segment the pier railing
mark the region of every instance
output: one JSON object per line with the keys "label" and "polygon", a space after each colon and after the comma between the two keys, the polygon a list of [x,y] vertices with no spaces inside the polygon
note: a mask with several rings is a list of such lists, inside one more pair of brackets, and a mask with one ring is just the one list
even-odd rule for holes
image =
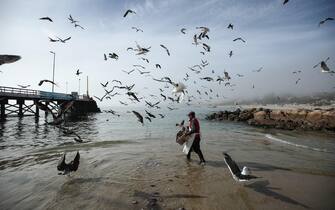
{"label": "pier railing", "polygon": [[1,96],[5,96],[28,97],[39,97],[40,93],[40,91],[36,90],[28,89],[18,88],[10,87],[0,86],[0,94]]}

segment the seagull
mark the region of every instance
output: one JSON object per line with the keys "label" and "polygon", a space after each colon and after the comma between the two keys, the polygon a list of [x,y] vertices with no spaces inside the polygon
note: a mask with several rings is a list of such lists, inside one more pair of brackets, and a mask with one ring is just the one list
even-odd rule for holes
{"label": "seagull", "polygon": [[79,71],[79,68],[76,72],[76,75],[78,76],[83,73]]}
{"label": "seagull", "polygon": [[209,82],[209,81],[213,81],[214,79],[211,77],[204,77],[199,79],[204,80],[205,80]]}
{"label": "seagull", "polygon": [[15,62],[21,59],[21,56],[15,55],[0,55],[0,65],[5,64],[7,64]]}
{"label": "seagull", "polygon": [[230,51],[229,56],[230,57],[232,57],[233,53],[233,51]]}
{"label": "seagull", "polygon": [[38,85],[40,86],[45,82],[47,82],[53,84],[57,86],[57,84],[52,81],[45,79],[46,80],[41,80]]}
{"label": "seagull", "polygon": [[203,44],[203,49],[208,52],[210,52],[210,46],[204,43]]}
{"label": "seagull", "polygon": [[137,70],[141,75],[144,74],[149,74],[151,72],[149,71],[144,72],[146,71],[140,71],[138,68]]}
{"label": "seagull", "polygon": [[140,102],[140,101],[137,96],[136,96],[134,92],[127,91],[129,92],[125,93],[129,96],[133,97],[136,101]]}
{"label": "seagull", "polygon": [[107,81],[105,84],[101,83],[100,84],[105,88],[106,88],[109,82]]}
{"label": "seagull", "polygon": [[136,12],[132,10],[128,9],[124,14],[123,16],[124,18],[130,13],[136,14]]}
{"label": "seagull", "polygon": [[19,87],[24,89],[30,87],[30,85],[18,85]]}
{"label": "seagull", "polygon": [[228,81],[232,78],[229,76],[229,73],[224,70],[225,79],[227,79]]}
{"label": "seagull", "polygon": [[145,117],[148,121],[152,122],[151,118],[147,116]]}
{"label": "seagull", "polygon": [[182,120],[181,123],[176,123],[176,126],[181,127],[185,126],[184,125],[184,122],[186,121]]}
{"label": "seagull", "polygon": [[148,64],[149,62],[149,60],[147,58],[141,57],[139,58],[142,59],[142,60],[147,62]]}
{"label": "seagull", "polygon": [[180,33],[186,34],[185,30],[186,32],[186,28],[182,28],[180,31],[182,32]]}
{"label": "seagull", "polygon": [[84,29],[85,28],[80,25],[75,23],[74,27],[75,25],[75,28],[78,27],[84,30]]}
{"label": "seagull", "polygon": [[49,37],[48,37],[50,42],[58,42],[60,40],[53,39]]}
{"label": "seagull", "polygon": [[298,78],[298,80],[296,80],[295,84],[299,84],[297,83],[302,79]]}
{"label": "seagull", "polygon": [[58,37],[57,37],[59,41],[62,41],[60,42],[64,43],[69,40],[71,39],[71,37],[65,38],[67,39],[62,39]]}
{"label": "seagull", "polygon": [[161,47],[165,49],[168,55],[169,57],[170,55],[170,53],[167,47],[162,44],[160,44]]}
{"label": "seagull", "polygon": [[116,79],[112,80],[112,82],[115,82],[120,84],[121,86],[122,84],[122,82],[118,80],[114,80]]}
{"label": "seagull", "polygon": [[244,75],[239,74],[235,74],[239,77],[243,77]]}
{"label": "seagull", "polygon": [[49,17],[42,17],[38,19],[43,20],[47,20],[51,22],[53,22],[53,20]]}
{"label": "seagull", "polygon": [[151,118],[156,118],[156,116],[146,110],[145,109],[146,114]]}
{"label": "seagull", "polygon": [[240,37],[237,38],[233,40],[234,42],[239,40],[245,43],[246,41]]}
{"label": "seagull", "polygon": [[104,54],[104,60],[107,61],[107,56],[108,55]]}
{"label": "seagull", "polygon": [[134,113],[140,123],[142,123],[142,125],[144,125],[143,120],[143,116],[139,113],[135,111],[131,111],[133,112],[133,115]]}
{"label": "seagull", "polygon": [[133,27],[131,28],[137,31],[135,32],[140,32],[138,31],[143,32],[143,30],[139,28],[135,27]]}
{"label": "seagull", "polygon": [[124,102],[120,101],[119,100],[120,104],[127,106],[128,104]]}
{"label": "seagull", "polygon": [[79,21],[74,20],[71,15],[70,13],[68,20],[72,21],[71,22],[72,25],[74,23],[75,25],[78,21],[79,23]]}
{"label": "seagull", "polygon": [[72,171],[77,171],[78,167],[79,167],[80,157],[79,151],[77,151],[77,153],[75,157],[71,162],[67,164],[65,161],[66,155],[66,153],[64,153],[62,157],[59,161],[57,166],[57,170],[59,171],[63,171],[63,175],[70,173]]}
{"label": "seagull", "polygon": [[264,68],[262,67],[258,68],[260,69],[254,70],[252,71],[254,72],[259,72]]}
{"label": "seagull", "polygon": [[223,153],[224,157],[224,160],[230,171],[234,179],[235,180],[240,182],[247,181],[252,179],[259,178],[250,174],[250,169],[246,168],[248,167],[243,167],[242,173],[236,162],[226,153]]}
{"label": "seagull", "polygon": [[315,68],[316,68],[319,64],[321,68],[321,72],[324,73],[335,73],[335,71],[330,71],[330,70],[326,63],[330,58],[329,57],[324,61],[322,61],[317,64],[314,66],[312,67]]}
{"label": "seagull", "polygon": [[73,135],[77,136],[73,139],[76,141],[82,143],[83,141],[81,137],[73,130],[72,130],[65,128],[61,128],[63,129],[63,133],[67,135]]}
{"label": "seagull", "polygon": [[163,97],[164,101],[165,101],[167,97],[165,95],[161,94],[159,94]]}
{"label": "seagull", "polygon": [[132,65],[135,67],[139,67],[143,69],[145,69],[145,67],[141,65]]}
{"label": "seagull", "polygon": [[329,17],[325,19],[321,21],[320,20],[319,27],[327,21],[330,21],[335,19],[333,18]]}
{"label": "seagull", "polygon": [[198,45],[197,37],[196,33],[193,37],[193,38],[194,43],[192,44]]}
{"label": "seagull", "polygon": [[101,102],[102,102],[104,98],[106,95],[106,94],[101,98],[100,98],[96,96],[93,96],[100,101]]}
{"label": "seagull", "polygon": [[161,114],[157,114],[162,118],[166,117],[164,116],[166,115]]}
{"label": "seagull", "polygon": [[284,5],[290,1],[288,0],[284,0],[283,5]]}
{"label": "seagull", "polygon": [[234,30],[233,29],[233,25],[230,23],[227,28],[230,29]]}
{"label": "seagull", "polygon": [[109,58],[117,60],[119,57],[116,53],[109,53]]}
{"label": "seagull", "polygon": [[128,74],[128,75],[132,73],[132,72],[136,70],[134,68],[133,70],[126,72],[128,71],[122,70],[122,71]]}
{"label": "seagull", "polygon": [[161,65],[159,64],[155,64],[156,69],[157,68],[160,68],[161,70]]}

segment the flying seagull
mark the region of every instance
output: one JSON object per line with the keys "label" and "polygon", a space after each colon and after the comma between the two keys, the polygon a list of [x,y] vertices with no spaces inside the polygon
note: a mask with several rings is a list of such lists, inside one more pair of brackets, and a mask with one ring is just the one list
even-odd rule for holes
{"label": "flying seagull", "polygon": [[234,30],[233,29],[233,25],[230,23],[227,28],[230,29]]}
{"label": "flying seagull", "polygon": [[290,1],[288,0],[284,0],[283,2],[283,6],[284,5]]}
{"label": "flying seagull", "polygon": [[234,42],[239,40],[245,43],[246,41],[240,37],[237,38],[233,40]]}
{"label": "flying seagull", "polygon": [[165,49],[168,55],[169,57],[170,55],[170,53],[167,47],[162,44],[160,44],[161,47]]}
{"label": "flying seagull", "polygon": [[136,101],[140,102],[140,101],[134,92],[127,91],[129,92],[125,93],[129,96],[133,97]]}
{"label": "flying seagull", "polygon": [[128,74],[129,75],[130,74],[134,71],[136,70],[134,69],[130,71],[121,70],[124,72]]}
{"label": "flying seagull", "polygon": [[75,23],[74,27],[75,25],[75,28],[78,27],[84,30],[84,29],[85,28],[80,25]]}
{"label": "flying seagull", "polygon": [[235,180],[240,182],[252,180],[251,179],[259,178],[250,174],[250,169],[246,168],[248,167],[243,167],[242,173],[236,162],[226,153],[223,153],[224,157],[224,160],[230,171],[232,175]]}
{"label": "flying seagull", "polygon": [[143,32],[143,30],[139,28],[135,27],[133,27],[131,28],[137,31],[135,32]]}
{"label": "flying seagull", "polygon": [[77,24],[75,23],[80,22],[75,20],[74,20],[71,15],[70,13],[68,20],[72,21],[71,22],[71,24]]}
{"label": "flying seagull", "polygon": [[79,71],[79,68],[76,72],[76,75],[78,76],[83,73]]}
{"label": "flying seagull", "polygon": [[0,65],[5,64],[7,64],[15,62],[21,59],[21,56],[15,55],[0,55]]}
{"label": "flying seagull", "polygon": [[47,20],[51,22],[53,22],[53,20],[49,17],[42,17],[38,19],[43,20]]}
{"label": "flying seagull", "polygon": [[79,166],[80,160],[80,155],[78,150],[77,153],[74,159],[69,163],[67,163],[65,162],[66,154],[65,152],[62,157],[59,161],[57,167],[58,171],[63,171],[63,175],[70,173],[72,171],[77,171],[77,170]]}
{"label": "flying seagull", "polygon": [[57,84],[52,81],[45,79],[46,80],[41,80],[38,85],[40,86],[45,82],[47,82],[53,84],[57,86]]}
{"label": "flying seagull", "polygon": [[327,21],[331,21],[335,19],[333,18],[328,17],[328,18],[325,19],[319,22],[319,27]]}
{"label": "flying seagull", "polygon": [[299,84],[297,83],[302,79],[298,78],[298,80],[296,80],[295,84]]}
{"label": "flying seagull", "polygon": [[230,51],[229,56],[230,57],[232,57],[233,53],[233,51]]}
{"label": "flying seagull", "polygon": [[[71,39],[71,37],[65,38],[67,39],[62,39],[58,37],[57,37],[60,42],[64,43],[69,40]],[[51,41],[51,40],[50,39],[50,41]]]}
{"label": "flying seagull", "polygon": [[19,87],[24,89],[30,87],[30,85],[18,85]]}
{"label": "flying seagull", "polygon": [[258,68],[260,69],[254,70],[252,71],[254,72],[259,72],[264,68],[262,67]]}
{"label": "flying seagull", "polygon": [[182,32],[180,33],[186,34],[185,30],[186,32],[186,28],[182,28],[180,31]]}
{"label": "flying seagull", "polygon": [[156,118],[156,116],[146,110],[145,109],[146,114],[151,118]]}
{"label": "flying seagull", "polygon": [[160,68],[161,70],[161,65],[159,64],[155,64],[156,69],[157,68]]}
{"label": "flying seagull", "polygon": [[133,115],[134,113],[140,123],[142,123],[142,125],[144,125],[143,120],[143,116],[139,113],[135,111],[131,111],[133,112]]}
{"label": "flying seagull", "polygon": [[136,14],[136,12],[132,10],[128,9],[124,14],[123,16],[124,18],[130,13],[132,13]]}
{"label": "flying seagull", "polygon": [[58,40],[48,37],[50,42],[58,42],[60,40]]}

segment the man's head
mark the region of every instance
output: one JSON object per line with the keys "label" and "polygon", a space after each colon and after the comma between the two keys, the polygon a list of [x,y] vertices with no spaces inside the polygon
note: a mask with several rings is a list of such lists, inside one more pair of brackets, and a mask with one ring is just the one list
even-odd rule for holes
{"label": "man's head", "polygon": [[192,112],[189,112],[188,116],[190,120],[194,118],[195,118],[195,112],[191,111]]}

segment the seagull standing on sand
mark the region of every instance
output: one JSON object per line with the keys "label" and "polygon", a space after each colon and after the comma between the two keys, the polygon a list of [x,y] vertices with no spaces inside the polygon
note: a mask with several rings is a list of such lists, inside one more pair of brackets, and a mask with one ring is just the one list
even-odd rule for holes
{"label": "seagull standing on sand", "polygon": [[244,166],[242,172],[236,163],[227,153],[223,153],[224,157],[224,160],[229,169],[229,170],[232,175],[234,179],[235,180],[240,182],[252,180],[251,179],[259,178],[258,177],[251,175],[251,172],[249,168],[245,167]]}

